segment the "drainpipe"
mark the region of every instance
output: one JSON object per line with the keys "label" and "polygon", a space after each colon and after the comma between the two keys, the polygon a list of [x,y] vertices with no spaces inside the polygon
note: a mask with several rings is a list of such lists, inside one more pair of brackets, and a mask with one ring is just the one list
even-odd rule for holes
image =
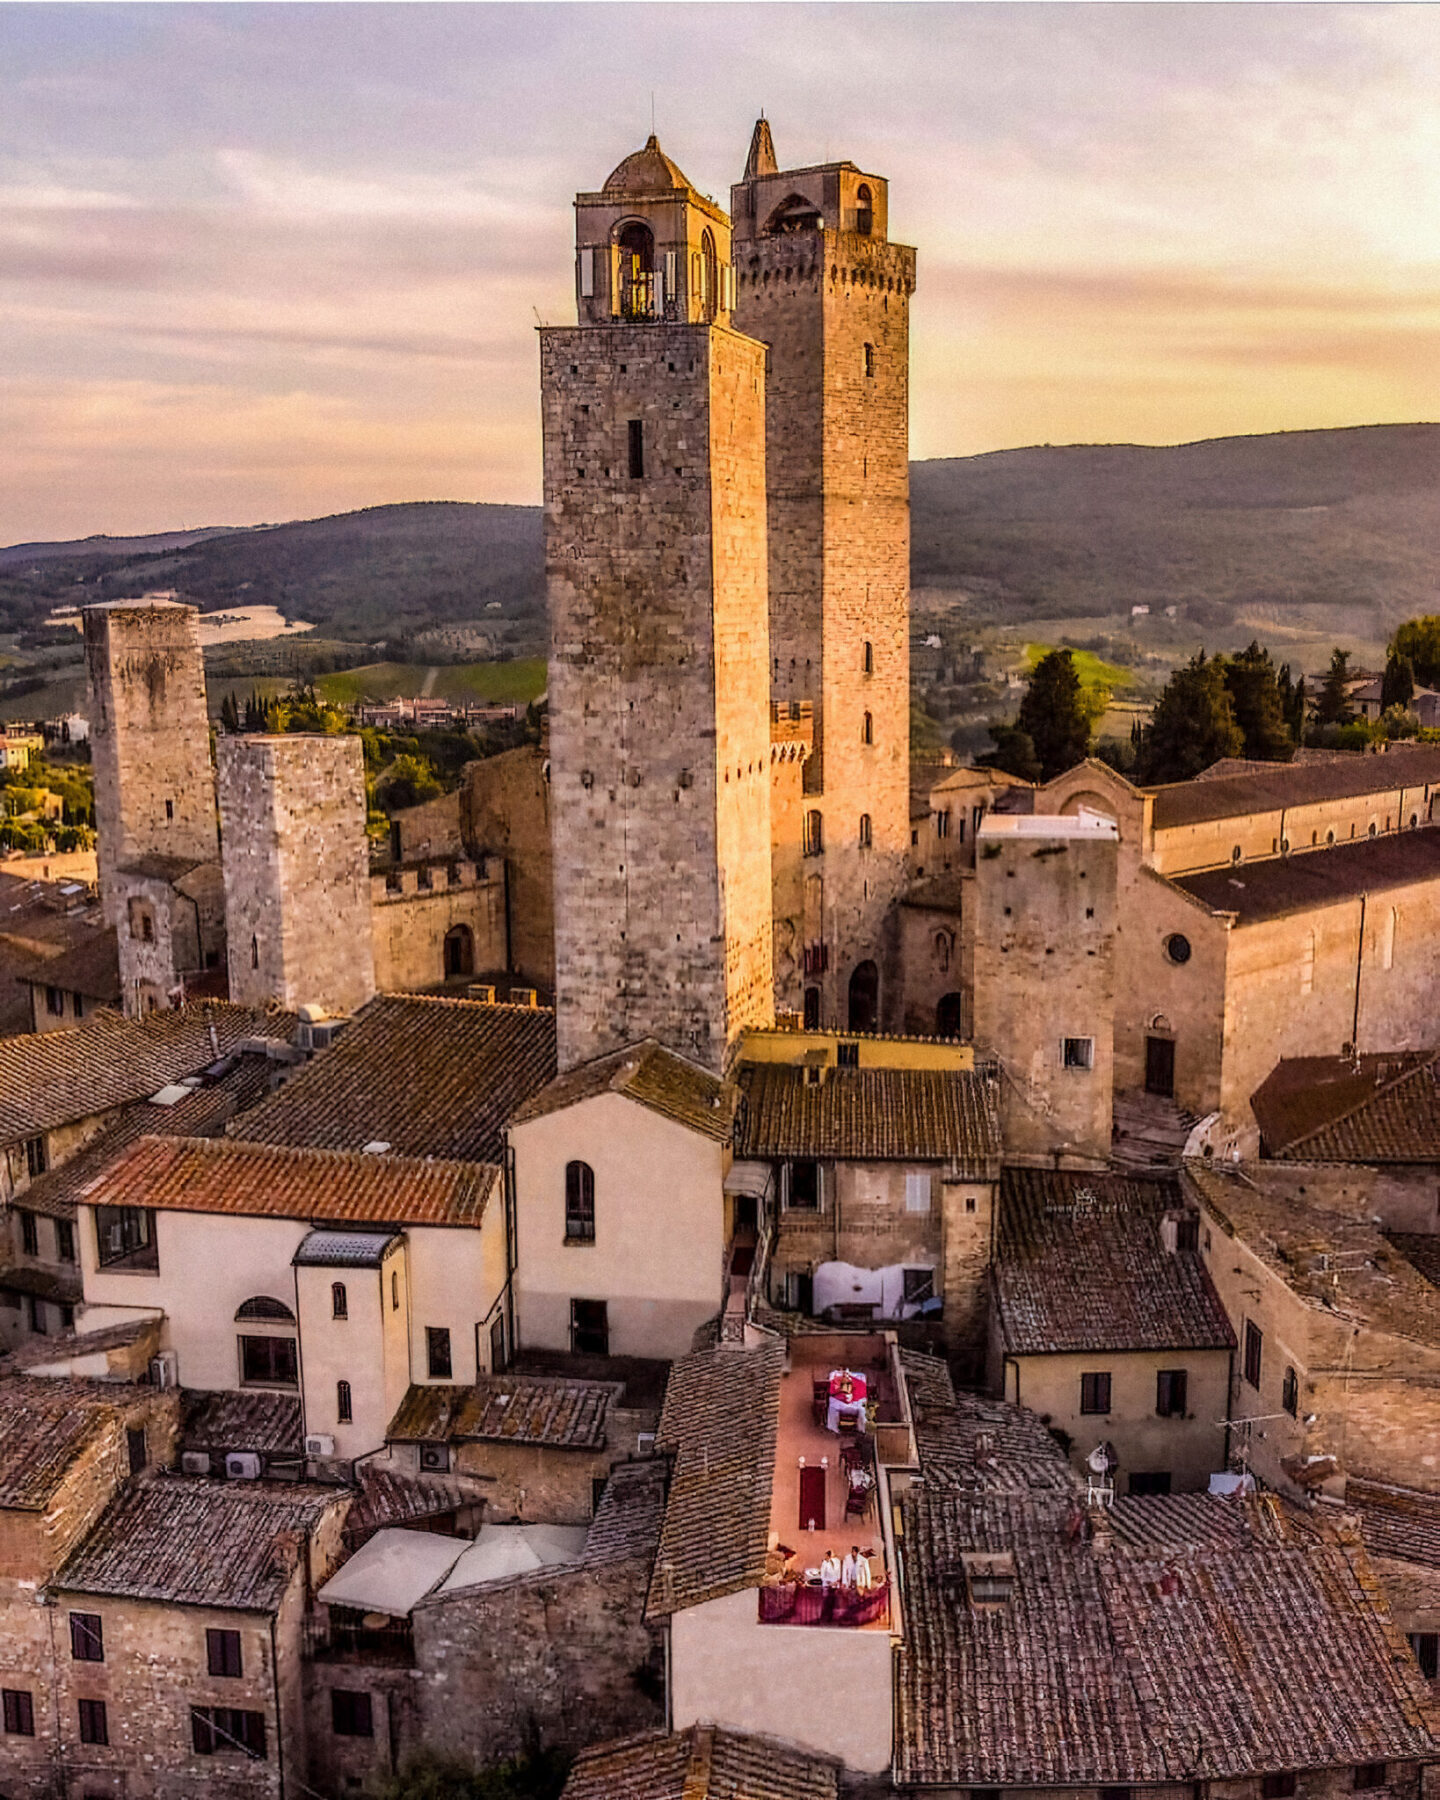
{"label": "drainpipe", "polygon": [[1363,967],[1363,953],[1366,917],[1367,895],[1362,893],[1360,897],[1360,911],[1355,979],[1355,987],[1351,1045],[1353,1054],[1358,1060],[1359,1052],[1359,1025],[1361,998],[1361,986]]}

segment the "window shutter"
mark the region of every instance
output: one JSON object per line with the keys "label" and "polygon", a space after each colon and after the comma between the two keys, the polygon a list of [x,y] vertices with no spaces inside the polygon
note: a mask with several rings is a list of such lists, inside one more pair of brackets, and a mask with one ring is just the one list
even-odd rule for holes
{"label": "window shutter", "polygon": [[580,293],[583,298],[592,298],[594,293],[594,247],[585,247],[580,250],[580,270],[579,274],[580,286]]}
{"label": "window shutter", "polygon": [[667,250],[664,257],[663,285],[657,299],[657,315],[664,317],[665,299],[667,295],[674,296],[677,290],[676,252]]}
{"label": "window shutter", "polygon": [[611,316],[619,316],[621,305],[620,251],[619,246],[611,244],[610,249],[610,295],[609,293]]}
{"label": "window shutter", "polygon": [[906,1211],[912,1213],[928,1213],[931,1209],[932,1186],[930,1173],[927,1171],[918,1173],[906,1173]]}

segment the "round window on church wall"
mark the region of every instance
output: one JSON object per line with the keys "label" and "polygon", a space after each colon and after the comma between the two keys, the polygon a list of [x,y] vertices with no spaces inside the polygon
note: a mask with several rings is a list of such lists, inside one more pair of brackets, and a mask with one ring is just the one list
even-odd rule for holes
{"label": "round window on church wall", "polygon": [[1169,936],[1165,942],[1166,954],[1173,963],[1183,965],[1189,961],[1192,953],[1189,940],[1182,934],[1177,933]]}

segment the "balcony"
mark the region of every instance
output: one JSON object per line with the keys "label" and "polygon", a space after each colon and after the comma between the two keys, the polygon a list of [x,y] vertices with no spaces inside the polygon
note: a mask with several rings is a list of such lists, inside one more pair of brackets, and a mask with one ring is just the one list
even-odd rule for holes
{"label": "balcony", "polygon": [[336,1618],[337,1613],[345,1613],[349,1610],[331,1606],[328,1617],[323,1613],[313,1614],[304,1620],[303,1655],[309,1661],[403,1668],[414,1666],[413,1629],[409,1618],[387,1618],[384,1623],[367,1624],[365,1620],[378,1620],[379,1615],[365,1614]]}

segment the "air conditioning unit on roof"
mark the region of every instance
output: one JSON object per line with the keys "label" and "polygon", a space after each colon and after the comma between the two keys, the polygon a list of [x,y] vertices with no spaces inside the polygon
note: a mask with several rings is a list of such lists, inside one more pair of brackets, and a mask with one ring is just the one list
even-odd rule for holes
{"label": "air conditioning unit on roof", "polygon": [[165,1351],[152,1358],[149,1364],[149,1378],[151,1385],[164,1390],[178,1385],[178,1359],[174,1351]]}
{"label": "air conditioning unit on roof", "polygon": [[329,1458],[335,1454],[335,1438],[327,1434],[308,1435],[303,1441],[306,1457]]}
{"label": "air conditioning unit on roof", "polygon": [[226,1457],[226,1477],[232,1480],[243,1480],[258,1479],[261,1473],[261,1457],[254,1453],[229,1453]]}
{"label": "air conditioning unit on roof", "polygon": [[208,1476],[211,1472],[211,1463],[209,1453],[202,1451],[184,1451],[181,1456],[181,1470],[186,1475]]}

